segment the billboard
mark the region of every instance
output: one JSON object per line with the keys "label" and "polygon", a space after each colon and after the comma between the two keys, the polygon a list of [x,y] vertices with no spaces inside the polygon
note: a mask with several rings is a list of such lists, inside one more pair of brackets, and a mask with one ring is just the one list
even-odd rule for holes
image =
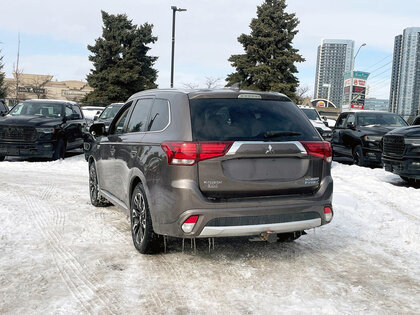
{"label": "billboard", "polygon": [[367,80],[369,76],[369,73],[360,71],[351,71],[344,74],[344,79],[343,100],[342,107],[348,109],[364,109],[366,93]]}

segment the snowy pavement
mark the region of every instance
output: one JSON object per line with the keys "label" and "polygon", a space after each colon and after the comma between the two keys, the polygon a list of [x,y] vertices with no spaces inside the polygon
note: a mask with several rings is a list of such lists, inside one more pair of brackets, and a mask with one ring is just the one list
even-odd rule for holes
{"label": "snowy pavement", "polygon": [[196,255],[189,249],[182,254],[180,241],[171,239],[167,254],[151,256],[138,254],[132,245],[128,218],[114,207],[98,208],[91,206],[89,201],[87,164],[80,155],[62,161],[48,162],[30,162],[16,161],[0,163],[0,314],[56,314],[79,313],[124,314],[128,313],[149,314],[170,314],[203,313],[207,314],[310,313],[336,314],[341,313],[397,314],[418,313],[420,308],[420,190],[406,185],[396,176],[381,170],[333,163],[333,174],[335,182],[334,203],[335,218],[331,224],[312,230],[295,242],[286,244],[250,243],[244,238],[216,240],[215,249],[209,253],[207,241],[200,240]]}

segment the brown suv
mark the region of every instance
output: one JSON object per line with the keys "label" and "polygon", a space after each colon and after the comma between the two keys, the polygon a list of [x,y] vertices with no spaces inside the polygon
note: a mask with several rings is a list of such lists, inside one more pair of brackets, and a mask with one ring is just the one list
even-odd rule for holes
{"label": "brown suv", "polygon": [[131,219],[131,229],[135,247],[142,253],[149,253],[161,248],[164,236],[184,238],[205,238],[254,235],[277,236],[281,239],[296,239],[306,230],[328,223],[332,220],[332,203],[333,181],[330,173],[331,163],[331,148],[329,143],[324,141],[300,109],[283,94],[232,90],[200,90],[186,91],[170,89],[145,91],[135,94],[127,101],[106,131],[103,123],[95,124],[89,129],[96,141],[89,155],[90,195],[93,206],[104,206],[109,202],[127,211]]}

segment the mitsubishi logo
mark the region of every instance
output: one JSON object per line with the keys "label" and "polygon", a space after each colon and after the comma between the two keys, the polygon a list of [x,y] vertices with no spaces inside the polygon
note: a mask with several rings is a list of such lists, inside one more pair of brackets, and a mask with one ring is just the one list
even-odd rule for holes
{"label": "mitsubishi logo", "polygon": [[265,154],[273,154],[274,152],[274,151],[271,145],[269,145],[267,151],[266,150]]}

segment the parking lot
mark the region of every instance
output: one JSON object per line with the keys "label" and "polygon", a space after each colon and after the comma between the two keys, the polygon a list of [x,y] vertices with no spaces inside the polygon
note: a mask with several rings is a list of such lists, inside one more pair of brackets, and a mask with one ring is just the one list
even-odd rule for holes
{"label": "parking lot", "polygon": [[169,239],[167,253],[153,256],[139,254],[132,245],[128,218],[114,207],[94,208],[89,201],[87,164],[80,154],[61,161],[43,162],[7,161],[0,163],[1,188],[0,193],[0,271],[0,314],[56,313],[169,313],[275,313],[288,312],[311,313],[416,313],[420,307],[420,215],[417,202],[420,198],[420,190],[407,185],[398,177],[383,170],[333,163],[335,218],[331,224],[314,230],[292,243],[249,242],[246,238],[216,239],[215,248],[209,251],[207,239],[197,242],[197,252],[192,251],[187,241],[184,253],[181,240]]}

